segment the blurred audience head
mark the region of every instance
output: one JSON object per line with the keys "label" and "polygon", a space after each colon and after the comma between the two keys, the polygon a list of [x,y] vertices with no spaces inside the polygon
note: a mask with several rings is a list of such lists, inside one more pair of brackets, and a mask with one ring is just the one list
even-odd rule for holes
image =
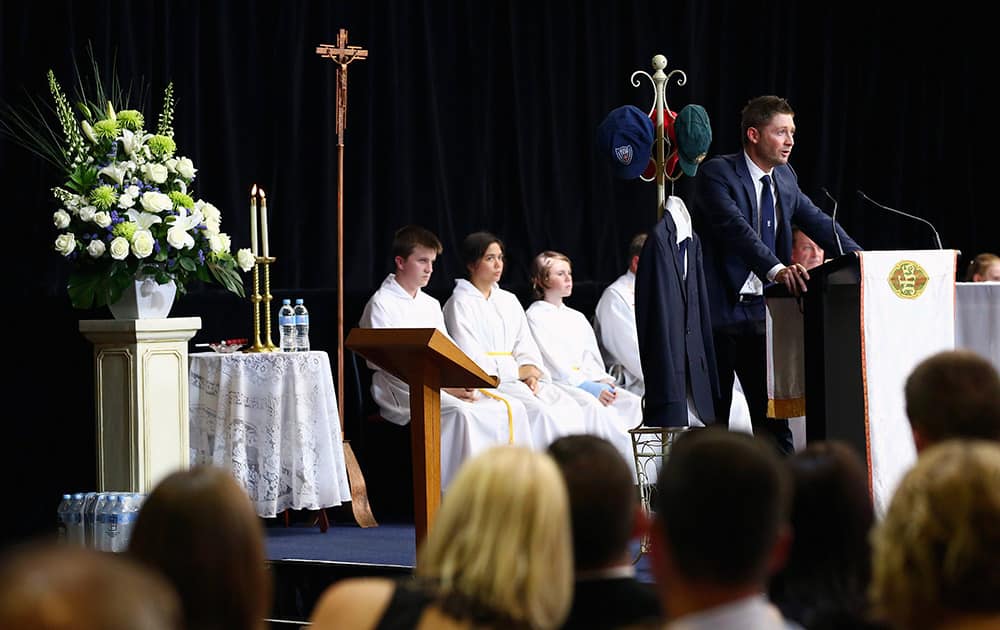
{"label": "blurred audience head", "polygon": [[178,630],[183,627],[179,601],[172,588],[161,576],[122,557],[77,547],[44,545],[37,545],[11,551],[0,563],[0,628],[7,630]]}
{"label": "blurred audience head", "polygon": [[989,361],[970,351],[957,350],[938,353],[918,364],[905,382],[906,411],[912,428],[915,445],[919,451],[937,442],[951,438],[974,438],[1000,440],[1000,376]]}
{"label": "blurred audience head", "polygon": [[920,456],[914,468],[905,476],[893,497],[884,520],[876,528],[873,535],[873,569],[871,595],[876,611],[894,627],[915,630],[935,628],[1000,628],[1000,444],[978,440],[951,440],[930,448]]}
{"label": "blurred audience head", "polygon": [[777,454],[762,441],[743,434],[710,428],[689,431],[677,439],[659,474],[656,505],[656,522],[651,532],[654,546],[652,560],[661,593],[666,595],[664,608],[674,615],[669,594],[675,590],[708,589],[717,592],[727,589],[740,593],[765,591],[767,578],[780,567],[788,547],[789,489],[788,477]]}
{"label": "blurred audience head", "polygon": [[793,225],[793,241],[791,257],[791,262],[801,264],[807,269],[811,269],[824,263],[824,250],[798,227]]}
{"label": "blurred audience head", "polygon": [[589,435],[572,435],[559,438],[549,446],[548,451],[559,467],[565,480],[569,498],[575,568],[577,572],[601,569],[629,563],[628,543],[636,533],[637,518],[640,512],[632,473],[628,464],[614,446],[605,439]]}
{"label": "blurred audience head", "polygon": [[490,449],[466,462],[450,486],[426,541],[418,552],[416,574],[437,584],[442,594],[441,609],[452,618],[471,618],[476,607],[482,607],[510,620],[510,624],[541,628],[558,627],[568,612],[572,598],[573,570],[568,499],[562,476],[550,456],[520,447],[503,446]]}
{"label": "blurred audience head", "polygon": [[965,281],[972,282],[1000,281],[1000,256],[990,253],[983,253],[978,255],[970,261],[966,274]]}
{"label": "blurred audience head", "polygon": [[156,486],[141,508],[129,546],[129,555],[163,574],[173,585],[180,596],[186,627],[207,630],[230,628],[264,628],[264,616],[269,612],[272,598],[271,579],[265,565],[262,525],[247,495],[227,470],[204,466],[171,474]]}
{"label": "blurred audience head", "polygon": [[871,551],[868,538],[874,521],[874,510],[868,487],[867,469],[858,454],[846,442],[814,442],[785,461],[792,483],[791,521],[793,537],[786,565],[771,579],[771,598],[787,617],[812,630],[859,626],[867,613],[867,589],[870,578]]}

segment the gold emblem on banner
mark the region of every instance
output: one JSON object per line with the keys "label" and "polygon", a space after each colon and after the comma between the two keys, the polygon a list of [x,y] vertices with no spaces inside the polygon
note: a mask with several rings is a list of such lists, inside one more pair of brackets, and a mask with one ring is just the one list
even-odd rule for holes
{"label": "gold emblem on banner", "polygon": [[899,297],[905,299],[916,299],[923,293],[929,281],[928,273],[916,262],[911,260],[902,260],[895,265],[891,271],[887,280],[894,293]]}

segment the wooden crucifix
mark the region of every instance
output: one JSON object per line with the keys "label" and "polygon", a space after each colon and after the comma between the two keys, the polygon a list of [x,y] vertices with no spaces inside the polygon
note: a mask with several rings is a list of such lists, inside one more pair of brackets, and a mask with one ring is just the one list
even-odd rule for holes
{"label": "wooden crucifix", "polygon": [[[348,46],[348,30],[340,28],[336,45],[322,44],[314,49],[319,56],[330,59],[337,64],[336,81],[336,118],[338,166],[337,189],[337,394],[342,433],[344,428],[343,376],[344,372],[344,318],[343,314],[344,294],[343,260],[344,244],[343,236],[344,142],[347,108],[347,71],[350,63],[368,58],[368,51],[358,46]],[[368,503],[364,479],[349,442],[344,439],[345,461],[348,469],[352,498],[352,510],[355,518],[362,527],[377,526]]]}

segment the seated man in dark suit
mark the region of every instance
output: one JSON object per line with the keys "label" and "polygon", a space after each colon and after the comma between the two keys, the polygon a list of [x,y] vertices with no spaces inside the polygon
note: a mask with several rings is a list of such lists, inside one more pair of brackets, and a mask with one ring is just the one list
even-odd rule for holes
{"label": "seated man in dark suit", "polygon": [[639,623],[656,622],[662,614],[653,588],[636,581],[627,543],[645,526],[645,516],[640,507],[629,466],[614,446],[604,439],[589,435],[572,435],[559,438],[550,445],[548,451],[558,464],[566,482],[570,502],[575,572],[575,586],[572,607],[563,628],[611,629]]}

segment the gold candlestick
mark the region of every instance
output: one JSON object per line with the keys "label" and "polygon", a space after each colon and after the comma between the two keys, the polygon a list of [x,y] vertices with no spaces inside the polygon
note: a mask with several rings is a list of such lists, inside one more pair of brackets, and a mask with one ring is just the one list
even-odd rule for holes
{"label": "gold candlestick", "polygon": [[264,293],[263,297],[265,302],[265,336],[266,342],[265,347],[268,351],[275,352],[280,349],[272,342],[271,314],[270,305],[273,297],[270,291],[270,264],[276,261],[276,257],[270,257],[264,256],[263,261],[265,262],[264,275]]}
{"label": "gold candlestick", "polygon": [[[255,353],[277,351],[276,347],[271,340],[271,326],[270,303],[271,302],[269,265],[277,259],[270,257],[256,257],[253,272],[253,293],[250,298],[253,305],[253,316],[254,344],[246,351]],[[260,320],[261,302],[264,302],[265,327],[263,336],[267,343],[262,343]],[[260,294],[260,278],[259,269],[260,265],[264,265],[264,294]]]}

